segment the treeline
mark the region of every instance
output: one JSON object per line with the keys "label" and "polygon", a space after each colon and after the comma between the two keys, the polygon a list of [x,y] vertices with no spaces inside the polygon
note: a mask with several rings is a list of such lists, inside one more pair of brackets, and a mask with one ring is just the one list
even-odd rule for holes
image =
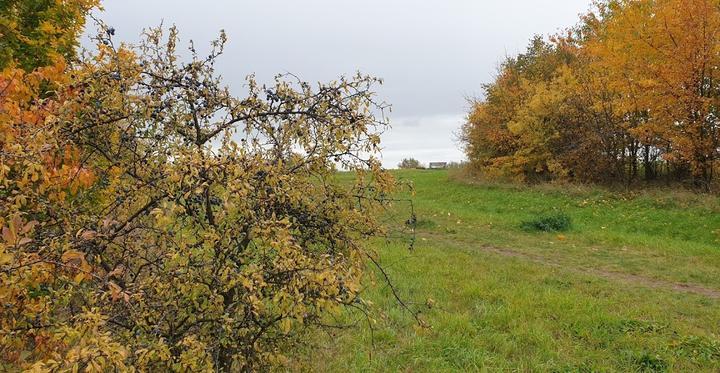
{"label": "treeline", "polygon": [[582,16],[578,25],[548,40],[538,37],[532,40],[526,52],[503,62],[495,81],[484,86],[484,98],[474,102],[462,135],[468,157],[475,168],[487,174],[509,176],[525,181],[564,179],[587,182],[681,181],[708,189],[714,181],[718,167],[720,90],[718,82],[720,65],[720,0],[601,0],[594,3],[592,11]]}

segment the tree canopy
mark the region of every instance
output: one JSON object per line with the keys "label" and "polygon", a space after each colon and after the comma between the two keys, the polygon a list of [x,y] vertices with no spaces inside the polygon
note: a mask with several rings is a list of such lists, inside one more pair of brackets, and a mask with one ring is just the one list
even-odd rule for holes
{"label": "tree canopy", "polygon": [[475,102],[463,130],[463,138],[468,156],[476,167],[486,173],[508,175],[524,180],[569,179],[583,181],[618,182],[629,183],[639,179],[653,180],[661,176],[668,180],[691,181],[697,186],[708,187],[715,178],[720,137],[717,112],[720,102],[717,80],[720,21],[720,4],[713,0],[604,0],[595,2],[595,10],[583,16],[578,26],[547,40],[535,38],[525,52],[504,62],[495,81],[484,87],[484,98]]}
{"label": "tree canopy", "polygon": [[29,71],[37,67],[50,65],[56,57],[73,58],[78,42],[78,36],[82,32],[86,15],[90,10],[99,6],[99,0],[4,0],[0,5],[0,70],[12,64]]}
{"label": "tree canopy", "polygon": [[414,169],[421,168],[423,167],[421,163],[417,160],[413,158],[405,158],[398,164],[398,168],[403,169]]}

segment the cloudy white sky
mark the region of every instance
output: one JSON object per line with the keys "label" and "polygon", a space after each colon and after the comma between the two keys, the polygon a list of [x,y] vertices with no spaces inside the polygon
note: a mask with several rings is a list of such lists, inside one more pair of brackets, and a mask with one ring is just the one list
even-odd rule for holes
{"label": "cloudy white sky", "polygon": [[393,167],[404,157],[414,157],[424,163],[435,161],[459,161],[465,158],[453,135],[461,125],[468,108],[466,98],[479,96],[482,83],[491,81],[503,56],[519,53],[534,34],[548,35],[574,24],[580,13],[589,9],[589,0],[234,0],[104,0],[104,11],[99,16],[115,28],[117,37],[128,42],[136,41],[143,27],[176,24],[184,41],[193,40],[199,47],[215,38],[221,28],[227,31],[230,41],[219,67],[226,82],[240,95],[245,76],[254,72],[260,81],[269,81],[276,73],[291,72],[308,81],[326,81],[358,71],[383,78],[386,82],[378,91],[382,99],[393,105],[391,117],[392,130],[383,137],[383,161],[386,167]]}

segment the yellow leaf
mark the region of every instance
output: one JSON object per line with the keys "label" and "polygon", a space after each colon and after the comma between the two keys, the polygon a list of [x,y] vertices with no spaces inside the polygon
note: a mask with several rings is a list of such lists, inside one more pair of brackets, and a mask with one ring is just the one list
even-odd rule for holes
{"label": "yellow leaf", "polygon": [[81,252],[74,250],[69,250],[64,253],[63,254],[61,258],[64,263],[67,263],[74,260],[78,260],[85,261],[85,254]]}
{"label": "yellow leaf", "polygon": [[11,262],[13,257],[11,254],[7,253],[5,253],[3,248],[0,245],[0,265],[2,265]]}
{"label": "yellow leaf", "polygon": [[42,32],[46,34],[51,34],[56,33],[57,29],[52,23],[45,21],[40,24],[39,29]]}
{"label": "yellow leaf", "polygon": [[80,272],[73,278],[73,281],[78,284],[80,284],[85,278],[86,277],[84,273]]}
{"label": "yellow leaf", "polygon": [[282,319],[279,324],[281,331],[286,334],[290,332],[292,323],[290,319],[288,318],[284,318],[286,319]]}

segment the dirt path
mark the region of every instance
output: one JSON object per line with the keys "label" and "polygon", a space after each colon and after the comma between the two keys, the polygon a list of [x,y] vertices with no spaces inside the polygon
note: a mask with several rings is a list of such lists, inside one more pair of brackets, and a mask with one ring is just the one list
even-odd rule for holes
{"label": "dirt path", "polygon": [[620,272],[603,270],[604,269],[577,267],[569,267],[559,262],[543,257],[509,249],[495,247],[487,245],[479,246],[483,251],[503,256],[518,258],[540,264],[553,267],[561,268],[565,270],[580,274],[587,274],[613,281],[655,289],[668,290],[699,295],[714,299],[720,299],[720,290],[710,288],[695,284],[672,282],[643,276]]}

